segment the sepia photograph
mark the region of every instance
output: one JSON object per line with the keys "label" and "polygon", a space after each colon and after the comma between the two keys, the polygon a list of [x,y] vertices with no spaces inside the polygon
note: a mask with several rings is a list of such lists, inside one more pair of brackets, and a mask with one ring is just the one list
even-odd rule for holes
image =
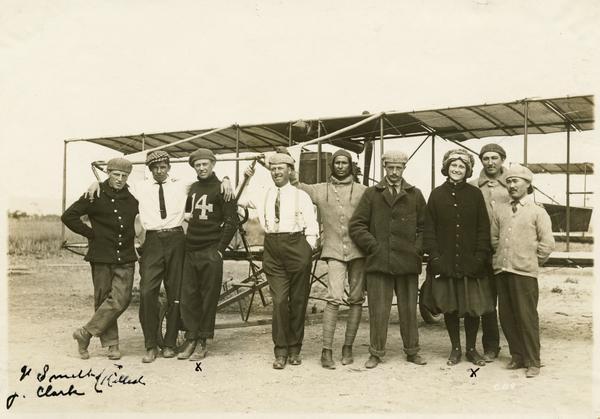
{"label": "sepia photograph", "polygon": [[1,320],[0,379],[3,415],[53,417],[164,415],[276,417],[600,417],[595,253],[598,183],[595,172],[600,146],[595,130],[595,95],[598,85],[600,3],[593,1],[344,1],[74,1],[0,0],[0,84],[2,148],[6,166],[3,183]]}

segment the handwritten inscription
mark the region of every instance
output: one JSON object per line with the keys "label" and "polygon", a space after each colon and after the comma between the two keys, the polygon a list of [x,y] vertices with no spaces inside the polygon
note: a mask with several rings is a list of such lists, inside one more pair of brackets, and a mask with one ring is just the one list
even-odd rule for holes
{"label": "handwritten inscription", "polygon": [[[7,410],[11,408],[14,401],[18,396],[19,398],[19,394],[15,392],[7,397],[6,406],[6,408]],[[22,397],[24,397],[23,395]]]}
{"label": "handwritten inscription", "polygon": [[196,364],[195,371],[198,372],[202,372],[201,363],[202,362],[196,362]]}
{"label": "handwritten inscription", "polygon": [[[90,368],[86,370],[82,369],[74,372],[52,371],[49,365],[45,364],[35,375],[32,375],[32,368],[27,365],[23,365],[20,371],[19,383],[29,378],[34,378],[39,384],[34,395],[38,398],[69,397],[74,396],[83,396],[86,394],[83,388],[85,381],[93,383],[93,391],[97,393],[102,393],[108,388],[125,385],[146,385],[143,375],[132,377],[122,372],[123,366],[119,364],[113,364],[114,367],[97,370]],[[17,399],[26,397],[25,395],[14,392],[7,397],[6,402],[6,409],[9,410]],[[196,368],[200,367],[198,362]]]}
{"label": "handwritten inscription", "polygon": [[474,368],[468,368],[467,371],[470,371],[470,378],[475,377],[475,378],[478,376],[476,375],[480,368],[472,369]]}

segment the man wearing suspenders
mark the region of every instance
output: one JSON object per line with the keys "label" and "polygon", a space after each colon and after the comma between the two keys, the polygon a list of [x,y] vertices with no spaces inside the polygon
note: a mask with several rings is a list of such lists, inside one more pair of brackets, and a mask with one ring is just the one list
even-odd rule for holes
{"label": "man wearing suspenders", "polygon": [[[312,201],[307,194],[289,183],[289,177],[294,168],[294,160],[287,154],[277,153],[269,159],[269,168],[274,184],[263,193],[255,198],[246,193],[241,196],[238,205],[255,208],[265,233],[263,260],[263,267],[268,281],[273,304],[272,334],[275,358],[272,368],[283,369],[288,361],[292,365],[301,365],[300,353],[304,334],[304,323],[310,287],[310,274],[312,263],[312,252],[316,248],[319,229]],[[245,172],[247,176],[252,176],[254,172],[252,168],[248,168]]]}

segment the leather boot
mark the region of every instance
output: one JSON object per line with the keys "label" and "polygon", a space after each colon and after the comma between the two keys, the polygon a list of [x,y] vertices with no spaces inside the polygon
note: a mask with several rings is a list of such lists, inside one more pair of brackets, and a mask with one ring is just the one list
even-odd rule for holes
{"label": "leather boot", "polygon": [[197,361],[201,360],[205,358],[207,354],[207,346],[206,339],[199,339],[198,343],[201,345],[196,345],[196,348],[194,352],[189,358],[190,361]]}
{"label": "leather boot", "polygon": [[321,364],[323,368],[330,369],[335,369],[335,364],[332,357],[332,350],[323,348],[322,350],[321,359]]}
{"label": "leather boot", "polygon": [[183,345],[182,349],[177,356],[177,359],[182,360],[188,359],[192,354],[194,351],[196,347],[196,340],[194,339],[186,339]]}
{"label": "leather boot", "polygon": [[342,350],[342,359],[341,361],[342,365],[348,365],[353,363],[353,360],[352,345],[343,345]]}
{"label": "leather boot", "polygon": [[366,361],[365,366],[367,369],[371,369],[375,367],[380,363],[382,362],[380,358],[374,355],[370,355],[369,359]]}
{"label": "leather boot", "polygon": [[158,350],[155,346],[154,348],[148,348],[146,349],[146,353],[142,359],[143,364],[144,363],[150,363],[154,362],[158,354]]}
{"label": "leather boot", "polygon": [[119,349],[119,345],[117,344],[115,345],[110,345],[109,348],[108,355],[108,359],[113,360],[119,360],[121,357],[121,353]]}
{"label": "leather boot", "polygon": [[81,328],[75,330],[73,334],[73,338],[77,341],[78,345],[78,351],[81,359],[89,359],[88,347],[92,336],[85,328],[81,327]]}

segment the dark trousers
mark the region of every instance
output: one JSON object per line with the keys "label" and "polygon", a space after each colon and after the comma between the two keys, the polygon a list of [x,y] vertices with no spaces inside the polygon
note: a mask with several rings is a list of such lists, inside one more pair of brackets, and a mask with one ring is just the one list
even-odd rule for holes
{"label": "dark trousers", "polygon": [[394,292],[396,293],[401,335],[403,341],[404,351],[407,355],[415,355],[419,350],[419,343],[416,312],[417,306],[418,275],[416,274],[394,276],[381,273],[366,273],[370,330],[370,343],[369,352],[380,358],[384,356],[387,338],[388,326]]}
{"label": "dark trousers", "polygon": [[273,304],[272,333],[275,356],[284,356],[300,352],[304,334],[304,323],[310,288],[310,274],[312,263],[312,251],[303,234],[266,234],[264,243],[263,266],[267,279]]}
{"label": "dark trousers", "polygon": [[145,342],[145,347],[149,349],[157,346],[157,336],[159,325],[159,303],[158,299],[161,282],[165,286],[168,307],[167,312],[166,333],[164,339],[165,346],[175,348],[178,331],[180,287],[182,274],[185,245],[185,237],[182,229],[177,231],[153,232],[148,230],[143,247],[143,255],[140,262],[140,308],[139,315]]}
{"label": "dark trousers", "polygon": [[130,303],[134,276],[135,263],[119,264],[96,263],[91,262],[92,279],[94,288],[94,303],[95,311],[92,317],[84,327],[91,334],[99,337],[103,347],[119,344],[117,319],[126,309]]}
{"label": "dark trousers", "polygon": [[490,283],[492,294],[494,310],[481,316],[482,340],[482,345],[485,352],[495,352],[499,350],[500,346],[500,342],[497,309],[497,291],[496,280],[493,275],[493,271],[490,266],[490,272],[489,274],[491,279]]}
{"label": "dark trousers", "polygon": [[497,275],[498,301],[499,316],[502,329],[507,340],[512,358],[516,363],[523,363],[526,367],[533,366],[540,367],[540,352],[539,319],[537,309],[539,294],[537,278],[504,272]]}
{"label": "dark trousers", "polygon": [[183,271],[181,305],[181,313],[186,335],[186,339],[213,338],[215,325],[216,312],[222,284],[223,270],[223,261],[215,248],[210,248],[198,251],[186,251]]}

